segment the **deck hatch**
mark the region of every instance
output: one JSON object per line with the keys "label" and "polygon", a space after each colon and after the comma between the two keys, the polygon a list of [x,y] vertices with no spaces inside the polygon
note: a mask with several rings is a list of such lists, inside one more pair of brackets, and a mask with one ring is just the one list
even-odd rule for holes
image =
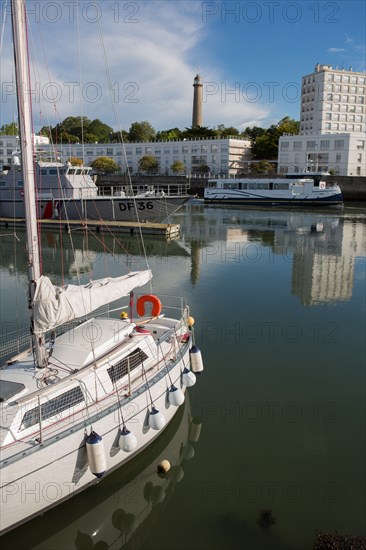
{"label": "deck hatch", "polygon": [[[84,397],[80,387],[76,387],[60,395],[41,404],[41,419],[46,420],[84,401]],[[37,405],[36,407],[26,412],[23,417],[20,428],[20,430],[26,429],[38,423],[39,421],[39,408]]]}
{"label": "deck hatch", "polygon": [[24,384],[11,381],[4,380],[0,380],[0,402],[3,402],[8,400],[25,389],[25,385]]}
{"label": "deck hatch", "polygon": [[131,372],[133,370],[143,363],[144,360],[148,358],[148,355],[139,348],[133,350],[130,354],[120,361],[116,363],[111,367],[107,371],[111,379],[112,383],[114,383],[123,377],[128,374],[128,364]]}

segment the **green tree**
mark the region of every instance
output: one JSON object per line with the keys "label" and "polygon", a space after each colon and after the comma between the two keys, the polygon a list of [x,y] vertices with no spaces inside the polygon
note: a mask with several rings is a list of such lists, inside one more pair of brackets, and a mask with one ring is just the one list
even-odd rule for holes
{"label": "green tree", "polygon": [[159,131],[156,135],[156,139],[162,141],[168,141],[176,139],[181,139],[182,135],[182,131],[178,128],[176,127],[167,130]]}
{"label": "green tree", "polygon": [[85,116],[81,117],[74,117],[70,116],[65,119],[60,123],[55,126],[52,130],[52,135],[55,141],[57,134],[65,136],[72,136],[73,138],[77,138],[77,141],[82,141],[83,133],[86,133],[88,129],[91,122],[90,119]]}
{"label": "green tree", "polygon": [[155,129],[151,125],[148,121],[143,121],[141,122],[136,122],[132,123],[129,132],[129,141],[143,142],[146,141],[152,141],[155,139],[156,133]]}
{"label": "green tree", "polygon": [[175,161],[171,166],[172,171],[176,174],[183,173],[185,172],[185,166],[183,162],[179,161]]}
{"label": "green tree", "polygon": [[275,169],[272,163],[267,160],[263,159],[256,163],[251,164],[251,173],[264,174],[269,174],[274,173]]}
{"label": "green tree", "polygon": [[72,166],[82,166],[83,164],[83,160],[77,157],[70,157],[68,160]]}
{"label": "green tree", "polygon": [[233,136],[239,136],[239,130],[234,127],[226,127],[222,124],[219,124],[216,129],[212,130],[214,131],[217,138],[227,138]]}
{"label": "green tree", "polygon": [[9,124],[4,124],[0,129],[0,135],[6,135],[17,136],[19,133],[18,126],[16,122],[13,122]]}
{"label": "green tree", "polygon": [[51,139],[52,137],[52,127],[50,126],[43,126],[40,131],[39,133],[42,137],[43,136],[47,137]]}
{"label": "green tree", "polygon": [[185,138],[191,139],[192,138],[202,138],[215,137],[215,131],[205,126],[194,127],[186,128],[182,133],[182,137]]}
{"label": "green tree", "polygon": [[208,165],[204,164],[200,164],[199,166],[193,167],[192,172],[198,174],[206,174],[210,172],[210,168]]}
{"label": "green tree", "polygon": [[240,134],[240,137],[250,140],[254,140],[258,137],[262,135],[266,132],[266,130],[262,128],[257,126],[252,126],[254,127],[246,127],[244,131]]}
{"label": "green tree", "polygon": [[86,143],[97,143],[101,140],[99,140],[97,135],[89,132],[90,131],[88,131],[84,133],[83,138],[83,142]]}
{"label": "green tree", "polygon": [[284,134],[298,134],[299,128],[299,122],[289,118],[290,117],[286,117],[280,120],[278,124],[272,125],[266,130],[255,138],[252,144],[252,154],[255,160],[263,160],[267,159],[274,160],[278,158],[278,142],[280,137]]}
{"label": "green tree", "polygon": [[129,141],[129,134],[127,131],[123,130],[115,132],[113,132],[110,136],[110,143],[124,143]]}
{"label": "green tree", "polygon": [[113,129],[109,126],[98,119],[94,119],[86,128],[88,134],[96,135],[96,141],[102,143],[106,143],[110,142],[111,135],[113,134]]}
{"label": "green tree", "polygon": [[97,158],[91,163],[91,167],[99,174],[111,174],[116,172],[120,169],[118,165],[114,160],[110,158],[105,156],[102,156]]}
{"label": "green tree", "polygon": [[152,155],[144,155],[139,161],[139,168],[142,172],[146,172],[147,173],[152,174],[157,172],[159,168],[159,164],[156,158]]}
{"label": "green tree", "polygon": [[282,136],[284,133],[289,134],[297,135],[299,133],[300,127],[300,122],[290,118],[290,117],[287,116],[282,119],[279,122],[277,126],[277,127]]}

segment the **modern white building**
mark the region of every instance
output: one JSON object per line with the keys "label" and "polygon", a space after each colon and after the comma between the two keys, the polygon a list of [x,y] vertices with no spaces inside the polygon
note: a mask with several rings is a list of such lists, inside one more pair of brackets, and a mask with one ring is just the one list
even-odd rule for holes
{"label": "modern white building", "polygon": [[334,68],[329,65],[322,65],[316,64],[314,72],[304,76],[302,80],[302,87],[300,117],[300,134],[295,136],[282,136],[279,141],[278,171],[283,173],[290,172],[301,172],[305,170],[333,170],[337,175],[354,176],[366,176],[365,148],[366,114],[365,110],[366,98],[366,74],[349,70]]}
{"label": "modern white building", "polygon": [[[197,172],[203,166],[208,166],[211,174],[219,174],[235,176],[239,169],[245,169],[250,161],[251,151],[251,141],[236,138],[210,139],[193,139],[158,142],[126,143],[124,152],[122,145],[117,143],[81,144],[58,145],[57,150],[64,161],[73,156],[84,159],[84,163],[88,165],[98,157],[105,156],[112,158],[124,172],[128,166],[132,174],[139,172],[139,160],[146,155],[153,155],[159,163],[159,175],[174,175],[171,166],[177,161],[184,163],[186,175]],[[11,155],[17,145],[17,138],[13,136],[0,136],[0,165],[11,163]],[[46,152],[50,150],[51,145],[39,144],[37,148]]]}
{"label": "modern white building", "polygon": [[317,64],[313,73],[303,76],[302,81],[300,125],[300,135],[313,135],[337,132],[357,133],[365,132],[366,124],[365,104],[366,100],[366,74],[343,69],[334,69],[330,66]]}
{"label": "modern white building", "polygon": [[337,133],[333,134],[322,134],[302,136],[300,135],[284,135],[279,139],[278,171],[282,173],[298,173],[306,171],[331,171],[338,175],[353,176],[366,176],[366,151],[365,147],[366,139],[365,133]]}

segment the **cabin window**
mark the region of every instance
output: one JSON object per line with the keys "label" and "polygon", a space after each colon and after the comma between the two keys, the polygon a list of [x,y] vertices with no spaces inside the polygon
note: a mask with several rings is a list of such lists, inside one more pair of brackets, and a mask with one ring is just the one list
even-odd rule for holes
{"label": "cabin window", "polygon": [[0,187],[6,187],[6,181],[2,180],[0,180]]}
{"label": "cabin window", "polygon": [[239,186],[239,188],[243,190],[243,189],[247,189],[247,184],[245,183],[240,183]]}
{"label": "cabin window", "polygon": [[55,168],[51,169],[49,169],[48,174],[51,175],[56,175],[58,174],[58,170]]}
{"label": "cabin window", "polygon": [[274,183],[274,189],[281,190],[288,190],[289,188],[289,184],[287,183]]}
{"label": "cabin window", "polygon": [[126,357],[120,361],[114,364],[111,368],[107,369],[107,371],[112,382],[114,383],[123,377],[128,374],[128,365],[131,372],[133,370],[143,363],[144,360],[148,358],[147,354],[139,348],[137,348]]}
{"label": "cabin window", "polygon": [[[64,393],[41,404],[41,417],[42,421],[51,418],[68,409],[70,409],[74,406],[84,401],[84,397],[80,387],[76,387]],[[38,424],[39,420],[39,408],[38,406],[24,413],[24,415],[21,423],[20,430],[24,430]]]}
{"label": "cabin window", "polygon": [[73,168],[69,168],[67,174],[70,175],[74,175],[75,173],[75,169]]}
{"label": "cabin window", "polygon": [[217,186],[217,181],[212,181],[209,186],[212,188],[216,188]]}
{"label": "cabin window", "polygon": [[238,189],[238,183],[224,183],[223,185],[223,189]]}
{"label": "cabin window", "polygon": [[17,187],[19,188],[23,188],[24,186],[24,182],[22,180],[18,180],[17,183]]}

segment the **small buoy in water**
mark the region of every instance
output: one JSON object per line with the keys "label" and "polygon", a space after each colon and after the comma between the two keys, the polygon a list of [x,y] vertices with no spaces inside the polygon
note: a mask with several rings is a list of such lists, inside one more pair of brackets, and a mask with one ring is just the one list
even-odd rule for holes
{"label": "small buoy in water", "polygon": [[177,483],[181,481],[182,480],[184,476],[184,472],[183,468],[179,465],[172,467],[169,473],[169,478],[173,483]]}
{"label": "small buoy in water", "polygon": [[185,398],[183,391],[179,388],[175,387],[177,386],[172,385],[170,389],[169,388],[168,397],[169,403],[174,406],[179,406],[184,402]]}
{"label": "small buoy in water", "polygon": [[194,385],[196,382],[196,377],[194,373],[189,369],[186,367],[185,367],[182,373],[182,382],[186,387],[190,387]]}
{"label": "small buoy in water", "polygon": [[199,439],[201,431],[202,425],[202,424],[201,420],[197,417],[196,417],[191,420],[189,428],[189,432],[188,437],[189,441],[193,442],[197,442]]}
{"label": "small buoy in water", "polygon": [[101,436],[99,436],[96,432],[92,431],[86,439],[86,447],[89,466],[92,473],[98,478],[102,477],[106,470],[106,461],[103,441]]}
{"label": "small buoy in water", "polygon": [[[113,526],[118,530],[125,535],[130,532],[134,532],[136,525],[136,516],[131,513],[127,513],[122,509],[118,509],[113,512],[111,521]],[[93,543],[88,547],[94,548]]]}
{"label": "small buoy in water", "polygon": [[203,371],[203,365],[201,352],[199,348],[197,346],[193,345],[190,350],[189,353],[190,353],[191,369],[194,373],[198,373]]}
{"label": "small buoy in water", "polygon": [[151,428],[155,430],[159,430],[163,428],[165,425],[166,421],[164,415],[158,410],[153,406],[151,410],[149,413],[148,423]]}
{"label": "small buoy in water", "polygon": [[186,444],[182,446],[180,451],[180,455],[183,460],[187,461],[193,458],[195,454],[194,448],[190,445],[188,444]]}
{"label": "small buoy in water", "polygon": [[164,459],[158,464],[157,469],[158,474],[165,474],[170,470],[171,466],[171,464],[168,460]]}
{"label": "small buoy in water", "polygon": [[136,449],[137,443],[137,439],[134,434],[130,431],[124,426],[123,427],[120,435],[119,442],[119,446],[123,451],[127,452],[131,452]]}
{"label": "small buoy in water", "polygon": [[192,327],[194,325],[195,321],[193,317],[191,316],[190,315],[187,319],[187,323],[188,327]]}
{"label": "small buoy in water", "polygon": [[153,487],[151,491],[149,501],[153,504],[158,504],[164,501],[166,494],[164,487],[158,485]]}

